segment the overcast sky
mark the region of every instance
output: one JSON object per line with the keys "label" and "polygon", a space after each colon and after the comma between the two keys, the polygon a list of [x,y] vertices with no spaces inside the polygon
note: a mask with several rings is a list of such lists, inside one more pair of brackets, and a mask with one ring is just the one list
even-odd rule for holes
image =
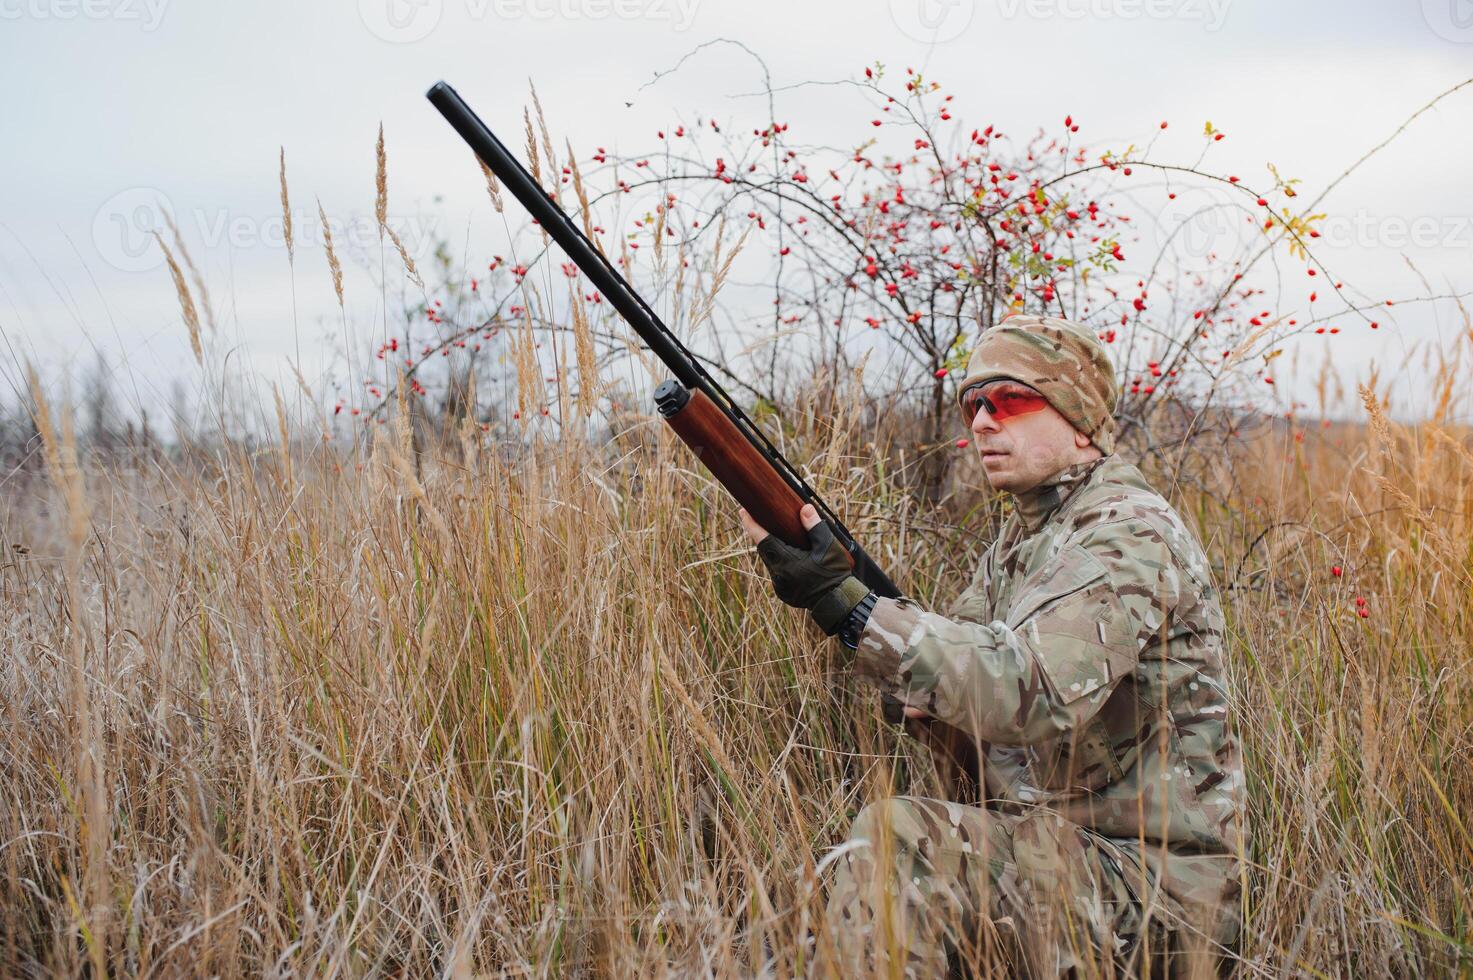
{"label": "overcast sky", "polygon": [[[1088,143],[1149,138],[1160,119],[1174,123],[1154,152],[1157,160],[1192,160],[1206,119],[1230,136],[1211,150],[1213,168],[1262,181],[1270,161],[1311,195],[1440,92],[1473,75],[1473,4],[1463,0],[884,0],[872,2],[718,2],[714,0],[339,0],[333,3],[154,0],[0,0],[0,367],[6,400],[19,382],[16,360],[33,359],[51,371],[105,354],[130,403],[163,400],[171,378],[197,376],[167,270],[134,219],[153,200],[166,200],[209,285],[223,328],[218,348],[259,378],[280,378],[300,345],[305,373],[320,383],[343,336],[316,229],[314,196],[345,228],[347,250],[376,265],[373,144],[381,121],[389,139],[390,207],[412,248],[440,232],[459,245],[492,215],[464,147],[423,98],[437,78],[452,82],[494,128],[518,134],[528,79],[534,79],[554,132],[585,154],[596,144],[642,152],[672,119],[712,115],[748,128],[765,123],[757,62],[735,45],[709,46],[649,86],[704,41],[736,39],[766,60],[776,86],[856,77],[868,63],[915,67],[947,85],[961,121],[1025,135],[1072,114]],[[1408,297],[1424,292],[1409,258],[1439,292],[1473,287],[1473,85],[1422,117],[1324,202],[1343,230],[1322,256],[1339,275],[1371,296]],[[1458,331],[1456,312],[1447,304],[1400,308],[1387,330],[1346,330],[1340,363],[1355,374],[1379,363],[1383,378],[1398,372],[1411,342],[1450,344]],[[852,88],[811,85],[778,92],[777,116],[805,139],[852,146],[871,114]],[[379,296],[367,271],[350,262],[346,281],[358,357],[368,350]],[[278,229],[277,148],[285,147],[299,236],[295,290]],[[1401,386],[1408,405],[1421,386],[1413,372]]]}

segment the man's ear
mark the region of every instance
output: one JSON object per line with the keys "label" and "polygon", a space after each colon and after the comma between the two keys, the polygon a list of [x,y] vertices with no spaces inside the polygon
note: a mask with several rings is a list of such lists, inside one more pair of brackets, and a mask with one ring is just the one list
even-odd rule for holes
{"label": "man's ear", "polygon": [[1074,441],[1077,449],[1084,449],[1088,447],[1092,444],[1091,437],[1083,433],[1076,429],[1074,432]]}

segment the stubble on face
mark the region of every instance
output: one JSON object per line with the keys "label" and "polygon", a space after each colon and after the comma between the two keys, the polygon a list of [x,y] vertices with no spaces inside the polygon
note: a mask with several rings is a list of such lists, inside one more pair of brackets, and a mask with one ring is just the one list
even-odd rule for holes
{"label": "stubble on face", "polygon": [[1032,489],[1077,460],[1081,453],[1074,440],[1076,430],[1051,408],[1049,413],[1011,419],[1005,422],[995,431],[974,432],[976,445],[989,486],[997,492],[1023,493]]}

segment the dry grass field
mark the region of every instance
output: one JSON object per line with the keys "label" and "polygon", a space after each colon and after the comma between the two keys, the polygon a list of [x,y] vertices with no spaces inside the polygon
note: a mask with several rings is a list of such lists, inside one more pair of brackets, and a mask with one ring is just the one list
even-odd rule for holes
{"label": "dry grass field", "polygon": [[[872,697],[844,682],[837,646],[775,600],[725,496],[655,416],[635,416],[603,443],[577,428],[510,453],[475,433],[417,453],[397,420],[364,452],[348,455],[309,431],[261,451],[227,445],[100,468],[77,450],[64,409],[52,404],[41,421],[46,467],[9,473],[0,500],[0,716],[0,975],[794,975],[812,956],[802,938],[820,921],[827,868],[819,863],[867,799],[927,787],[928,763],[883,723]],[[1190,446],[1146,463],[1196,525],[1215,565],[1230,624],[1230,670],[1249,769],[1253,842],[1240,976],[1450,976],[1473,970],[1473,458],[1467,433],[1437,418],[1411,427],[1388,422],[1372,394],[1364,425],[1278,424],[1211,452]],[[787,408],[783,447],[909,593],[938,605],[957,592],[988,539],[999,507],[969,462],[959,466],[940,506],[921,507],[896,478],[896,419],[845,397]],[[1443,407],[1460,401],[1473,332],[1445,364]]]}

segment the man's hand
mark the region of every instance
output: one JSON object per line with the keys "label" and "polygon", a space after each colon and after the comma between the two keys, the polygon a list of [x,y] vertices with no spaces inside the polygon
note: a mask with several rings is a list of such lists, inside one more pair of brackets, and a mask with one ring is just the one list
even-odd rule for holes
{"label": "man's hand", "polygon": [[[763,539],[769,536],[769,532],[755,521],[744,508],[739,508],[739,517],[744,531],[754,544],[760,544]],[[815,509],[811,504],[805,504],[800,511],[800,521],[806,530],[810,530],[821,521]]]}
{"label": "man's hand", "polygon": [[829,525],[821,519],[812,505],[806,503],[800,512],[800,521],[809,534],[809,547],[805,549],[790,546],[758,525],[743,508],[739,512],[743,529],[756,544],[758,553],[771,575],[775,594],[786,604],[807,610],[826,635],[834,635],[850,612],[870,591],[852,572],[852,559],[835,537]]}
{"label": "man's hand", "polygon": [[[831,582],[830,589],[852,579],[860,588],[853,602],[838,619],[839,623],[867,591],[855,577],[849,574],[850,563],[841,546],[833,539],[832,532],[819,516],[812,505],[805,504],[800,512],[800,522],[810,534],[810,549],[806,552],[786,545],[754,521],[744,507],[738,510],[743,531],[758,547],[758,552],[774,578],[774,590],[785,603],[798,607],[812,608],[788,599],[779,583],[779,570],[773,567],[776,562],[787,576]],[[928,717],[922,709],[906,706],[904,712],[906,719],[923,719]],[[826,635],[832,635],[838,629],[837,622],[832,630],[825,628]]]}

